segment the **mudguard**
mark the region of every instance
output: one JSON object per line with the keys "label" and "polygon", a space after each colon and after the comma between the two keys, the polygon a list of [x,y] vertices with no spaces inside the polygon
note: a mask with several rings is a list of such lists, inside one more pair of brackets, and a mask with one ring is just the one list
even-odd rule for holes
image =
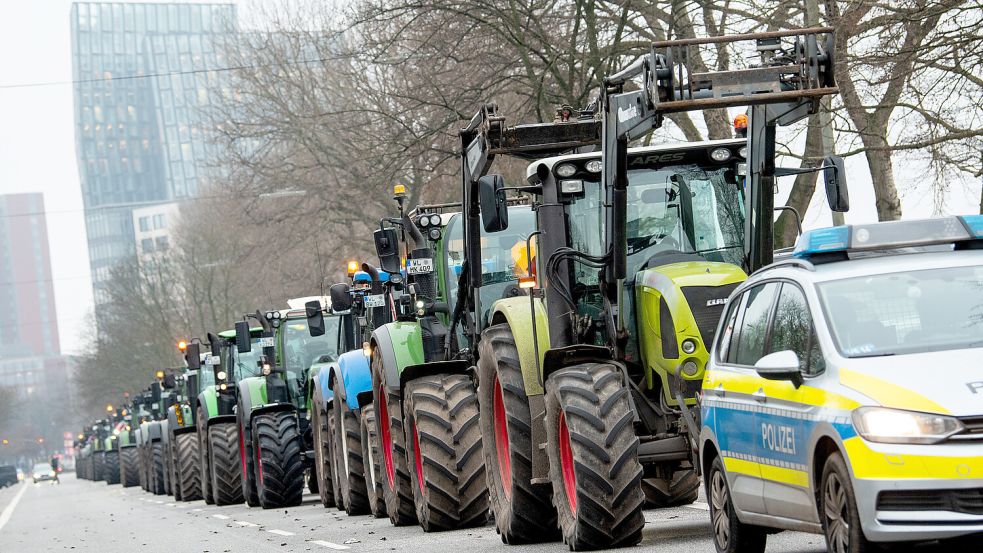
{"label": "mudguard", "polygon": [[550,345],[547,313],[542,299],[537,298],[532,301],[535,306],[535,322],[539,348],[539,361],[537,370],[536,349],[533,340],[533,318],[531,314],[530,299],[526,296],[499,299],[493,304],[489,317],[492,325],[507,322],[515,338],[525,389],[526,396],[544,395],[542,375],[543,358]]}
{"label": "mudguard", "polygon": [[261,376],[259,377],[251,377],[243,379],[238,382],[239,398],[239,403],[244,421],[247,425],[251,425],[251,418],[256,414],[279,411],[296,410],[296,406],[292,403],[267,403],[266,377]]}
{"label": "mudguard", "polygon": [[159,423],[161,434],[161,440],[165,445],[169,443],[170,435],[169,428],[169,424],[167,420],[160,420]]}
{"label": "mudguard", "polygon": [[313,369],[314,373],[311,376],[311,381],[313,386],[310,401],[311,405],[317,404],[318,406],[326,408],[333,399],[333,391],[329,383],[330,374],[334,364],[322,364]]}
{"label": "mudguard", "polygon": [[142,443],[146,444],[154,441],[158,441],[162,438],[160,421],[149,421],[141,424],[140,429],[142,436]]}
{"label": "mudguard", "polygon": [[421,331],[418,322],[392,322],[384,325],[376,329],[372,334],[370,344],[373,351],[378,350],[383,362],[383,368],[386,372],[386,380],[392,392],[397,392],[396,383],[400,382],[399,375],[405,367],[424,363],[424,357]]}
{"label": "mudguard", "polygon": [[345,401],[351,410],[356,410],[360,408],[358,397],[360,393],[372,390],[372,380],[369,359],[361,348],[343,354],[339,357],[337,366],[333,365],[329,368],[328,385],[328,391],[333,390],[334,381],[340,377],[341,389],[341,400]]}
{"label": "mudguard", "polygon": [[178,405],[173,405],[168,408],[168,428],[176,435],[191,431],[197,430],[192,423],[192,412],[190,406],[186,404],[180,404]]}

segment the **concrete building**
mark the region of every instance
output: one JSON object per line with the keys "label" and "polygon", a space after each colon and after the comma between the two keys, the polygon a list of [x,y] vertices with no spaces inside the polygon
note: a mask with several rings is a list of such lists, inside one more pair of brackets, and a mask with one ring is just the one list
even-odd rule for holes
{"label": "concrete building", "polygon": [[79,2],[72,5],[70,20],[72,37],[77,156],[85,209],[88,242],[96,311],[108,299],[105,288],[114,265],[137,258],[132,209],[194,197],[204,183],[208,146],[200,110],[219,96],[230,94],[222,82],[226,73],[212,70],[227,65],[217,44],[235,28],[236,9],[232,4],[175,4]]}
{"label": "concrete building", "polygon": [[134,236],[138,259],[143,262],[165,253],[171,248],[171,231],[179,214],[179,202],[171,202],[133,209],[132,215],[133,219]]}

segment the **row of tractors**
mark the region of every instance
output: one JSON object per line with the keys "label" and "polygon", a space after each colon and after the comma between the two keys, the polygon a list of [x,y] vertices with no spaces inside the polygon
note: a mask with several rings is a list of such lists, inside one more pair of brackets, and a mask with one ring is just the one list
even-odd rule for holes
{"label": "row of tractors", "polygon": [[[486,105],[460,130],[460,197],[451,204],[409,206],[404,186],[394,188],[394,212],[372,233],[378,263],[349,263],[347,281],[330,286],[327,295],[288,301],[286,306],[248,314],[229,329],[182,342],[187,367],[164,372],[130,404],[85,429],[77,451],[81,476],[220,505],[240,503],[271,509],[300,505],[305,486],[326,506],[436,531],[494,523],[505,544],[561,539],[575,550],[631,545],[641,540],[644,507],[666,507],[694,502],[707,461],[695,454],[700,414],[694,408],[711,342],[727,296],[752,271],[772,262],[775,178],[798,171],[823,171],[831,208],[847,209],[842,160],[829,157],[820,168],[789,170],[775,167],[775,130],[814,113],[821,97],[835,93],[831,28],[744,35],[714,42],[753,43],[756,64],[745,70],[715,72],[689,66],[686,49],[710,43],[696,39],[658,43],[634,65],[604,80],[598,103],[581,111],[563,106],[552,122],[509,125],[493,103]],[[735,121],[737,138],[628,147],[673,114],[750,105]],[[513,184],[491,170],[500,156],[528,163],[524,180]]]}

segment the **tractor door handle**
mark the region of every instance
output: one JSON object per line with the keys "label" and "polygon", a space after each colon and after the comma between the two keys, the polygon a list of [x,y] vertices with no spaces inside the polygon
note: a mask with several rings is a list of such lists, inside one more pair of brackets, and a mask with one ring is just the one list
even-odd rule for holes
{"label": "tractor door handle", "polygon": [[763,389],[759,388],[760,389],[752,394],[752,395],[757,402],[762,403],[767,402],[767,397]]}

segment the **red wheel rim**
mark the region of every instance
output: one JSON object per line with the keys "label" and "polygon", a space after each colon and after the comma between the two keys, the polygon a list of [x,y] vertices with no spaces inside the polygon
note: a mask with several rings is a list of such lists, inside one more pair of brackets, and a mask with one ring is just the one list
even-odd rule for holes
{"label": "red wheel rim", "polygon": [[239,444],[240,456],[242,468],[242,473],[244,478],[248,478],[247,467],[247,461],[244,444],[244,432],[243,427],[240,426],[238,440]]}
{"label": "red wheel rim", "polygon": [[390,425],[390,419],[388,414],[387,397],[382,386],[380,386],[377,396],[379,399],[379,423],[386,474],[390,488],[391,489],[395,487],[395,469],[393,459],[392,443]]}
{"label": "red wheel rim", "polygon": [[571,512],[575,513],[577,508],[576,476],[569,432],[565,419],[565,415],[562,409],[559,416],[558,429],[560,459],[564,488],[565,492]]}
{"label": "red wheel rim", "polygon": [[414,451],[415,465],[418,485],[422,495],[424,491],[424,482],[422,458],[420,450],[420,443],[419,436],[416,425],[414,420],[412,424],[414,444]]}
{"label": "red wheel rim", "polygon": [[510,447],[508,433],[507,420],[501,384],[496,374],[494,382],[493,414],[495,429],[495,443],[499,472],[504,496],[507,500],[511,499],[511,488],[512,480],[510,458]]}

